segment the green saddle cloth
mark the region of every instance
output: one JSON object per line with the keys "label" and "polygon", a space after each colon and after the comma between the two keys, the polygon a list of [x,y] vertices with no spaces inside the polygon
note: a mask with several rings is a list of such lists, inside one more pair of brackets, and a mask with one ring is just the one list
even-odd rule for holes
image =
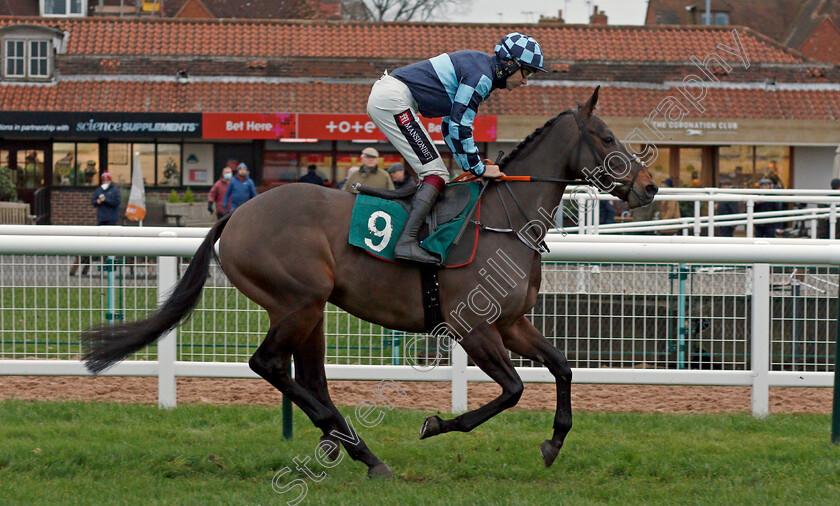
{"label": "green saddle cloth", "polygon": [[[393,261],[395,245],[404,228],[408,214],[402,205],[394,201],[368,195],[358,194],[353,208],[349,238],[350,244],[361,248],[373,255],[383,259]],[[466,217],[479,195],[481,185],[469,183],[456,183],[468,185],[470,190],[470,201],[460,214],[447,222],[439,224],[433,233],[420,242],[420,246],[427,251],[439,255],[444,262],[448,253]]]}

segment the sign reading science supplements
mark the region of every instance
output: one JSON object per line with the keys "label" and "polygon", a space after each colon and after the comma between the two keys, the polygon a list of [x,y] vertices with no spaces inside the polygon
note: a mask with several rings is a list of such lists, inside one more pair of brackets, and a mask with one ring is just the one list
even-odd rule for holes
{"label": "sign reading science supplements", "polygon": [[35,137],[56,138],[66,137],[79,138],[134,138],[143,137],[166,138],[201,138],[201,115],[188,113],[184,114],[162,113],[95,113],[73,112],[0,112],[0,137],[22,137],[31,138]]}

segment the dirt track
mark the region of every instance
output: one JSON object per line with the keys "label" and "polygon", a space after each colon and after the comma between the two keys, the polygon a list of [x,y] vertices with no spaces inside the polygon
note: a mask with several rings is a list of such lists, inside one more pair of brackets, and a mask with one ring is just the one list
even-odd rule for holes
{"label": "dirt track", "polygon": [[[711,413],[750,412],[750,390],[745,387],[652,386],[644,385],[595,385],[582,384],[573,386],[572,395],[573,410],[588,411],[687,413]],[[110,402],[157,403],[157,378],[77,377],[0,377],[0,399],[105,401]],[[278,405],[282,396],[263,380],[182,378],[178,382],[178,402],[187,403]],[[828,388],[773,388],[770,392],[770,413],[831,413],[832,390]],[[394,395],[388,396],[397,407],[447,412],[450,408],[450,387],[449,383],[398,382],[408,395],[404,399]],[[377,382],[337,381],[330,384],[332,397],[337,405],[354,405],[369,397]],[[516,409],[553,410],[555,406],[555,388],[553,384],[526,384],[525,392]],[[470,384],[469,405],[471,409],[489,401],[501,391],[495,384]]]}

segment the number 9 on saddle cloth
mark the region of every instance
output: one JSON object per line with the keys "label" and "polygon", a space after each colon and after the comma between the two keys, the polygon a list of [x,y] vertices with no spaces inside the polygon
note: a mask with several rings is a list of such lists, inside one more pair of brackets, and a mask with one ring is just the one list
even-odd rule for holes
{"label": "number 9 on saddle cloth", "polygon": [[[422,249],[440,256],[443,267],[454,268],[469,264],[474,255],[478,234],[478,224],[468,226],[461,241],[453,247],[453,243],[469,213],[479,196],[481,188],[480,183],[470,183],[448,184],[418,235]],[[394,262],[394,248],[407,219],[412,197],[416,187],[394,191],[380,190],[359,186],[359,192],[352,212],[349,243],[380,259]],[[474,219],[479,221],[480,203],[476,208]]]}

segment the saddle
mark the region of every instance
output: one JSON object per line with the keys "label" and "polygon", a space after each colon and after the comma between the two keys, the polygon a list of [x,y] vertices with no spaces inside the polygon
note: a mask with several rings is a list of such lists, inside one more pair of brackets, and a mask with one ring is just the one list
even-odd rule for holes
{"label": "saddle", "polygon": [[[350,244],[360,247],[370,254],[393,262],[393,245],[401,232],[418,186],[411,186],[395,190],[383,190],[357,184],[352,187],[359,192],[351,220]],[[468,225],[459,243],[454,245],[454,240],[464,224],[466,216],[478,197],[478,183],[447,184],[417,235],[422,248],[441,256],[444,267],[453,268],[467,265],[472,260],[478,235],[478,225]],[[479,206],[472,218],[478,219]]]}
{"label": "saddle", "polygon": [[[462,213],[471,200],[472,194],[468,185],[446,185],[436,204],[426,219],[427,230],[422,228],[417,238],[421,241],[436,230],[438,226],[447,223]],[[407,213],[411,206],[412,199],[419,185],[409,186],[396,190],[384,190],[370,187],[355,183],[353,187],[361,194],[397,202]]]}

